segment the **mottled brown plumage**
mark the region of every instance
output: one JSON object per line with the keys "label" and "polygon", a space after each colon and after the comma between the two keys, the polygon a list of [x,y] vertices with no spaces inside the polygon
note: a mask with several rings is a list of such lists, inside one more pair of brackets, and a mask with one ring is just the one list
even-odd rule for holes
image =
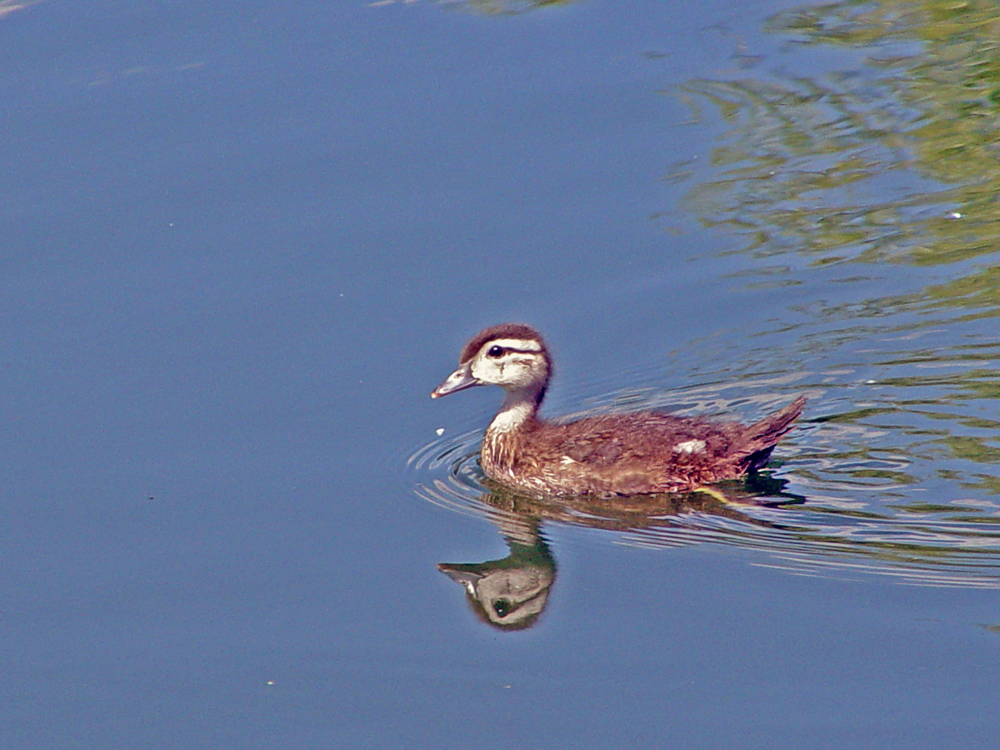
{"label": "mottled brown plumage", "polygon": [[604,415],[563,423],[541,420],[536,414],[551,377],[552,367],[547,348],[538,332],[523,324],[504,324],[483,330],[463,348],[458,369],[431,394],[434,398],[477,385],[496,384],[505,389],[505,402],[485,433],[481,457],[482,467],[488,476],[517,490],[534,494],[591,495],[604,497],[689,491],[718,481],[740,477],[765,465],[777,441],[792,428],[807,401],[804,395],[753,425],[672,416],[655,412]]}

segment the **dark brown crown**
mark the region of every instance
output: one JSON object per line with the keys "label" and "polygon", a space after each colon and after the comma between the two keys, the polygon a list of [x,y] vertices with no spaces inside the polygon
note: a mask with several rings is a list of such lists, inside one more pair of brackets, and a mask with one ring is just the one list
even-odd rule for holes
{"label": "dark brown crown", "polygon": [[496,339],[515,339],[530,340],[538,342],[544,355],[548,360],[548,354],[546,346],[540,334],[534,329],[528,325],[516,323],[504,323],[483,330],[470,340],[462,350],[459,362],[463,364],[473,358],[487,342]]}

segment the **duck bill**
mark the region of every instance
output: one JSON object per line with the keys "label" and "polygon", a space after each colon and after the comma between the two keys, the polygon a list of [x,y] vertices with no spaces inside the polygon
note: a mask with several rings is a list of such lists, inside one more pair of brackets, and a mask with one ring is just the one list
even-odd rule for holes
{"label": "duck bill", "polygon": [[471,371],[471,361],[462,365],[431,393],[431,398],[438,398],[461,390],[480,385],[480,381],[474,377]]}

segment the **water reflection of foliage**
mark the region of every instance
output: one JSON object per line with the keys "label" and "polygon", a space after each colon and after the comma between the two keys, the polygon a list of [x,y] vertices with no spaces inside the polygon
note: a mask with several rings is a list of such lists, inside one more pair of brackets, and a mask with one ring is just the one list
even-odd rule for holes
{"label": "water reflection of foliage", "polygon": [[[767,274],[767,288],[813,281],[811,300],[789,309],[794,316],[775,359],[794,357],[815,363],[812,385],[826,388],[822,429],[802,440],[794,473],[809,501],[799,517],[808,537],[830,551],[840,542],[844,553],[925,566],[933,562],[941,573],[962,566],[998,567],[1000,506],[989,497],[1000,494],[1000,423],[993,418],[1000,393],[1000,347],[992,319],[1000,315],[1000,210],[1000,6],[985,2],[929,2],[838,3],[787,10],[769,19],[769,29],[784,36],[793,55],[804,55],[825,44],[857,53],[852,69],[810,78],[803,64],[794,75],[741,73],[732,80],[696,80],[682,88],[694,105],[715,108],[727,129],[711,155],[716,175],[689,191],[688,204],[707,226],[725,229],[746,240],[738,250],[756,257],[785,256],[789,264],[742,275]],[[866,296],[878,278],[884,279],[881,296]],[[842,519],[842,528],[831,529],[833,517]],[[806,555],[813,567],[820,558]]]}
{"label": "water reflection of foliage", "polygon": [[695,80],[684,87],[687,96],[714,104],[731,129],[724,143],[713,149],[712,161],[724,174],[691,192],[690,201],[709,225],[725,226],[749,238],[749,249],[766,254],[794,251],[811,255],[816,266],[851,259],[862,261],[891,260],[919,264],[949,263],[996,252],[999,233],[1000,157],[997,134],[1000,121],[1000,58],[996,41],[1000,32],[1000,9],[992,2],[896,2],[867,4],[843,3],[791,10],[772,17],[769,27],[803,45],[833,44],[873,50],[862,70],[812,79],[802,76],[768,80],[748,77],[726,81]]}

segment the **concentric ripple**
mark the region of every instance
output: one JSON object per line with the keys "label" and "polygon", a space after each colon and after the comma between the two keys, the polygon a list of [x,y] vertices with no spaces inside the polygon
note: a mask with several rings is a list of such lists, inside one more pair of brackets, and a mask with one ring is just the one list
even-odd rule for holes
{"label": "concentric ripple", "polygon": [[[512,520],[562,524],[609,533],[617,544],[645,548],[667,548],[702,543],[722,544],[765,553],[762,564],[800,574],[842,577],[877,574],[911,584],[994,588],[1000,586],[1000,503],[980,497],[929,501],[940,480],[886,416],[900,411],[876,406],[859,410],[850,395],[823,376],[823,387],[799,381],[796,391],[813,395],[807,418],[776,450],[771,469],[756,481],[719,486],[727,501],[699,492],[686,495],[628,498],[612,501],[560,498],[534,499],[512,496],[485,479],[477,463],[481,433],[469,432],[433,441],[409,458],[416,493],[426,501],[455,512],[485,518],[502,528]],[[620,407],[647,408],[668,403],[681,413],[744,412],[749,420],[788,400],[787,395],[763,397],[747,390],[748,382],[736,386],[711,386],[658,395],[629,393],[605,400]],[[607,404],[590,411],[607,411]]]}

